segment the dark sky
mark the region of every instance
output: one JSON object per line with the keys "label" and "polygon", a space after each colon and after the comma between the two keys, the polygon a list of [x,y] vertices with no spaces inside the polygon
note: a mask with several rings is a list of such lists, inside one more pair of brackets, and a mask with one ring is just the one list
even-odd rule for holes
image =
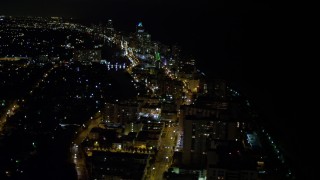
{"label": "dark sky", "polygon": [[[300,155],[306,151],[297,147],[306,146],[312,142],[314,134],[314,126],[310,126],[311,118],[310,101],[312,92],[309,81],[312,77],[310,71],[304,72],[309,65],[301,44],[301,35],[305,31],[300,31],[302,18],[300,5],[296,6],[291,2],[265,1],[239,1],[230,2],[226,1],[200,0],[189,1],[181,0],[1,0],[0,7],[0,14],[9,15],[63,16],[84,18],[95,20],[106,20],[110,18],[114,20],[115,26],[124,31],[134,31],[136,22],[142,21],[147,32],[151,34],[153,39],[169,45],[176,43],[182,46],[184,52],[191,55],[197,60],[199,68],[211,77],[221,77],[232,80],[241,86],[243,90],[256,104],[258,109],[270,123],[281,139],[288,142],[289,151]],[[305,167],[306,160],[301,160],[301,166]],[[305,159],[311,158],[308,154]],[[315,152],[313,148],[308,150]]]}

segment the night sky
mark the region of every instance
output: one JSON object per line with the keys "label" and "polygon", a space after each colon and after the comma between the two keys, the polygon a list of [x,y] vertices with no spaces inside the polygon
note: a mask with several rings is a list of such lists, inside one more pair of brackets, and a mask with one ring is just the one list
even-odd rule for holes
{"label": "night sky", "polygon": [[242,92],[250,97],[258,110],[271,125],[282,141],[286,142],[285,145],[288,151],[293,154],[294,160],[298,162],[301,169],[313,168],[307,163],[313,158],[312,154],[316,152],[315,148],[309,148],[313,143],[315,135],[313,123],[312,108],[310,102],[313,91],[310,87],[310,71],[304,72],[309,65],[301,47],[300,26],[301,19],[299,8],[294,8],[292,3],[281,3],[274,1],[247,1],[236,2],[204,0],[187,1],[179,0],[1,0],[0,14],[9,15],[60,16],[82,18],[95,21],[113,19],[116,28],[125,31],[133,32],[137,22],[142,21],[146,29],[152,36],[152,40],[156,40],[166,44],[177,44],[181,46],[183,51],[197,60],[199,68],[211,77],[221,77],[233,81],[242,88]]}

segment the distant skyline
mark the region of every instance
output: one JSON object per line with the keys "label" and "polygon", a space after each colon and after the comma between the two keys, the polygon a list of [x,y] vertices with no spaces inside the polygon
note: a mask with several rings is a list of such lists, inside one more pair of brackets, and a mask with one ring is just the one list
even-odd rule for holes
{"label": "distant skyline", "polygon": [[[217,2],[212,2],[208,0],[187,1],[177,0],[173,1],[169,0],[154,0],[150,1],[146,0],[89,0],[66,0],[50,1],[32,0],[27,1],[19,0],[5,0],[0,8],[0,14],[9,15],[55,16],[82,18],[95,21],[102,20],[113,19],[116,28],[125,31],[134,31],[137,22],[142,21],[147,32],[151,33],[152,39],[169,45],[176,44],[182,47],[183,52],[195,58],[198,62],[199,68],[208,67],[207,62],[213,63],[212,69],[201,69],[208,73],[218,72],[214,75],[226,76],[225,70],[228,73],[236,71],[240,74],[241,60],[240,50],[242,41],[242,24],[243,19],[251,9],[249,8],[255,6],[265,8],[265,5],[254,4],[250,6],[248,2],[228,3],[223,1]],[[231,66],[230,70],[224,68]]]}

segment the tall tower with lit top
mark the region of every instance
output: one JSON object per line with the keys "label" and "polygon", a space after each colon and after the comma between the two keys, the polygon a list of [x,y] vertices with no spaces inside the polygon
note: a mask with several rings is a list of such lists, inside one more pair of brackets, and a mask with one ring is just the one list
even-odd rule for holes
{"label": "tall tower with lit top", "polygon": [[143,33],[144,32],[144,28],[142,22],[139,22],[136,27],[136,33]]}

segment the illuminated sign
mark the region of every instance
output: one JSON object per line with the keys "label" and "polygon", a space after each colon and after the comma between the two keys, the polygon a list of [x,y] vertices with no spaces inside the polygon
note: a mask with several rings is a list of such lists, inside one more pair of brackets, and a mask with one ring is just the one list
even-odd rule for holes
{"label": "illuminated sign", "polygon": [[156,61],[160,61],[160,53],[158,51],[155,55],[155,59]]}

